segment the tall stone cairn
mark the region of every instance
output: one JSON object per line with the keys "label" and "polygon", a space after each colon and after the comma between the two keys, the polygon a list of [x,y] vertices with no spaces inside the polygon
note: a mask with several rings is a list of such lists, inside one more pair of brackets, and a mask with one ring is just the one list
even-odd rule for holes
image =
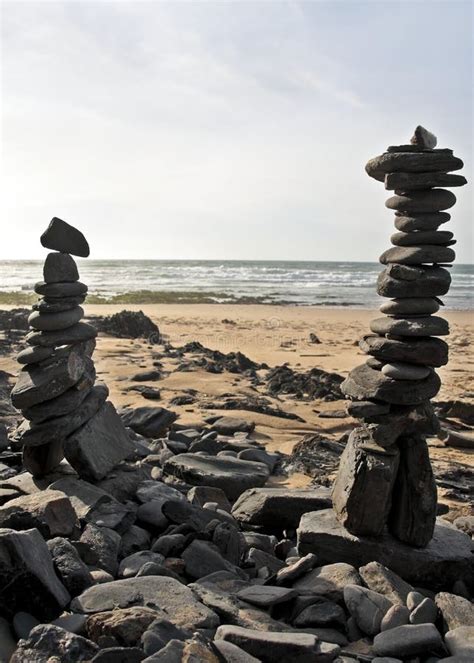
{"label": "tall stone cairn", "polygon": [[11,394],[12,404],[23,413],[25,420],[18,428],[15,435],[15,445],[23,449],[23,464],[36,478],[45,475],[58,465],[64,456],[81,477],[92,481],[101,479],[117,464],[134,451],[126,431],[113,405],[107,401],[108,389],[104,383],[95,383],[96,374],[92,357],[95,347],[96,328],[82,320],[84,312],[81,306],[86,297],[88,286],[80,282],[77,264],[72,256],[89,257],[89,245],[80,231],[58,218],[53,218],[47,229],[40,238],[44,247],[53,251],[47,255],[43,268],[43,280],[35,285],[35,291],[40,297],[29,317],[30,331],[26,337],[28,347],[19,353],[17,360],[23,366]]}
{"label": "tall stone cairn", "polygon": [[467,182],[463,176],[450,173],[463,168],[463,162],[449,149],[436,149],[437,138],[419,125],[409,145],[392,146],[383,154],[370,160],[366,166],[366,172],[396,194],[386,200],[386,207],[395,211],[395,232],[391,237],[392,247],[381,255],[380,261],[385,267],[378,277],[377,293],[389,299],[379,307],[383,315],[370,323],[371,334],[364,336],[359,345],[369,357],[365,363],[353,369],[341,386],[343,393],[351,400],[347,411],[361,423],[351,432],[333,488],[333,506],[339,520],[347,530],[358,536],[380,536],[387,525],[391,534],[404,543],[417,547],[426,547],[433,535],[436,515],[437,493],[425,436],[438,433],[439,425],[430,401],[439,391],[441,383],[435,369],[448,363],[448,344],[438,337],[450,334],[447,320],[435,315],[443,303],[439,298],[448,292],[451,280],[448,269],[455,258],[453,232],[437,229],[451,219],[446,211],[455,204],[456,196],[444,187],[463,186]]}

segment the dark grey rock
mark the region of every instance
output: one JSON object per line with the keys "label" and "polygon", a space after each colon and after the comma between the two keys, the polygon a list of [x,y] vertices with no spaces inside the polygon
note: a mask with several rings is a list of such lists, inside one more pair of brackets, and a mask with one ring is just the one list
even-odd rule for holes
{"label": "dark grey rock", "polygon": [[54,252],[48,254],[43,265],[43,274],[45,283],[75,281],[79,280],[79,274],[77,266],[73,258],[68,253]]}
{"label": "dark grey rock", "polygon": [[112,403],[106,402],[90,420],[64,440],[64,454],[68,461],[81,477],[94,481],[102,479],[121,461],[133,454],[133,446],[119,416],[118,416]]}
{"label": "dark grey rock", "polygon": [[89,614],[113,610],[118,604],[123,608],[132,605],[137,605],[160,608],[165,605],[169,620],[176,625],[188,628],[215,628],[219,623],[217,615],[198,600],[192,590],[185,586],[175,579],[162,576],[146,576],[119,580],[90,588],[72,601],[72,609],[77,612]]}
{"label": "dark grey rock", "polygon": [[40,624],[39,620],[32,615],[26,612],[19,612],[14,615],[13,621],[13,628],[16,634],[19,639],[27,639],[31,630]]}
{"label": "dark grey rock", "polygon": [[27,366],[20,371],[17,382],[11,393],[11,399],[14,406],[19,409],[29,408],[37,404],[54,398],[62,394],[79,381],[85,369],[85,360],[81,351],[73,349],[65,355],[60,355],[58,359],[52,358],[47,364]]}
{"label": "dark grey rock", "polygon": [[420,654],[434,653],[443,651],[443,644],[440,633],[433,624],[424,624],[420,625],[404,625],[381,633],[374,638],[374,653],[384,656],[402,656],[403,658]]}
{"label": "dark grey rock", "polygon": [[448,361],[448,346],[446,342],[437,338],[425,338],[407,337],[402,341],[395,340],[373,335],[367,335],[362,338],[359,344],[362,351],[373,356],[383,362],[399,361],[416,364],[438,367],[445,365]]}
{"label": "dark grey rock", "polygon": [[24,365],[37,363],[45,360],[49,358],[53,354],[54,350],[53,348],[36,346],[37,347],[29,347],[21,351],[17,356],[17,362]]}
{"label": "dark grey rock", "polygon": [[150,656],[156,653],[165,647],[170,640],[177,640],[184,641],[192,637],[191,631],[178,627],[166,619],[160,617],[153,621],[141,637],[141,645],[146,655]]}
{"label": "dark grey rock", "polygon": [[62,297],[42,298],[37,302],[32,305],[32,310],[47,314],[52,313],[57,313],[75,308],[83,303],[86,298],[86,294],[73,297]]}
{"label": "dark grey rock", "polygon": [[391,298],[426,297],[442,296],[448,292],[451,281],[451,277],[449,271],[441,267],[423,265],[423,275],[417,279],[409,282],[391,277],[385,270],[380,273],[377,282],[377,293],[382,296]]}
{"label": "dark grey rock", "polygon": [[364,364],[353,369],[341,386],[343,393],[347,396],[356,400],[376,399],[397,405],[415,405],[428,400],[435,396],[439,391],[441,384],[439,376],[433,371],[427,379],[416,381],[403,381],[390,379],[378,371]]}
{"label": "dark grey rock", "polygon": [[232,509],[232,514],[238,521],[247,525],[256,525],[268,527],[274,527],[278,522],[278,528],[297,527],[302,514],[306,512],[329,507],[331,502],[330,490],[323,487],[308,489],[262,488],[252,488],[244,492],[235,503]]}
{"label": "dark grey rock", "polygon": [[241,589],[236,595],[239,599],[265,609],[277,604],[288,602],[297,596],[297,592],[290,588],[277,587],[269,585],[254,585]]}
{"label": "dark grey rock", "polygon": [[65,329],[57,331],[32,331],[26,337],[26,341],[29,345],[36,346],[36,345],[50,347],[77,344],[97,337],[97,330],[90,324],[81,321]]}
{"label": "dark grey rock", "polygon": [[153,545],[152,550],[166,557],[175,557],[179,556],[186,546],[187,539],[185,535],[179,533],[177,534],[171,534],[159,536]]}
{"label": "dark grey rock", "polygon": [[369,445],[362,429],[356,428],[351,433],[344,451],[341,457],[339,468],[332,492],[333,506],[339,520],[350,532],[360,535],[379,536],[384,529],[390,510],[392,502],[392,491],[396,476],[399,462],[399,453],[396,447],[388,452],[375,444]]}
{"label": "dark grey rock", "polygon": [[118,571],[118,575],[123,578],[135,577],[136,575],[143,565],[150,562],[160,565],[163,563],[164,559],[163,555],[157,553],[149,550],[142,551],[138,551],[123,559],[120,563]]}
{"label": "dark grey rock", "polygon": [[411,612],[409,619],[410,624],[416,624],[435,623],[437,618],[438,612],[437,607],[434,601],[431,598],[427,597]]}
{"label": "dark grey rock", "polygon": [[224,491],[220,488],[208,486],[195,486],[190,489],[187,495],[187,499],[193,504],[203,507],[207,502],[214,502],[218,504],[219,508],[230,513],[232,507]]}
{"label": "dark grey rock", "polygon": [[380,257],[379,261],[383,264],[394,263],[398,263],[406,265],[418,265],[424,263],[450,263],[454,262],[456,255],[453,249],[443,246],[425,244],[421,246],[396,246],[385,251]]}
{"label": "dark grey rock", "polygon": [[277,585],[283,585],[290,584],[314,568],[317,562],[317,558],[314,554],[310,553],[302,557],[287,566],[280,569],[276,575],[276,581]]}
{"label": "dark grey rock", "polygon": [[252,656],[239,647],[231,643],[224,640],[217,640],[213,642],[213,646],[217,649],[219,653],[222,657],[225,663],[259,663],[260,660]]}
{"label": "dark grey rock", "polygon": [[[143,550],[148,550],[151,546],[151,536],[148,531],[136,525],[132,525],[127,531],[122,534],[122,538],[120,550],[120,556],[122,559],[136,552]],[[155,552],[161,552],[160,550]]]}
{"label": "dark grey rock", "polygon": [[412,191],[399,195],[395,195],[386,200],[385,204],[387,208],[402,212],[415,213],[429,213],[441,211],[451,208],[456,203],[456,197],[451,191],[443,189],[430,189],[419,191]]}
{"label": "dark grey rock", "polygon": [[264,663],[272,663],[276,660],[287,661],[294,663],[304,663],[334,660],[341,649],[338,646],[324,643],[319,643],[317,637],[308,633],[280,633],[266,632],[234,626],[226,625],[218,628],[216,634],[216,640],[225,640],[240,647],[249,654],[256,657]]}
{"label": "dark grey rock", "polygon": [[24,447],[22,451],[22,460],[23,468],[30,472],[33,477],[41,479],[58,467],[64,457],[62,443],[61,439],[56,441],[35,447]]}
{"label": "dark grey rock", "polygon": [[45,313],[37,311],[33,311],[30,315],[28,319],[29,324],[33,329],[41,331],[49,331],[62,330],[72,326],[80,321],[84,314],[83,309],[79,306],[62,312],[52,313]]}
{"label": "dark grey rock", "polygon": [[448,172],[461,169],[464,165],[462,160],[449,153],[442,152],[423,152],[419,153],[401,152],[388,152],[374,158],[369,161],[365,168],[368,175],[379,181],[384,182],[386,174],[398,172],[412,173],[429,172]]}
{"label": "dark grey rock", "polygon": [[266,464],[225,457],[199,456],[192,454],[180,454],[166,461],[163,468],[166,474],[173,475],[190,483],[196,485],[214,486],[222,489],[230,500],[236,500],[246,489],[263,486],[269,477],[269,471]]}
{"label": "dark grey rock", "polygon": [[[16,640],[14,637],[8,621],[1,617],[0,618],[0,661],[3,663],[9,663],[11,657],[15,650],[17,645]],[[235,663],[238,663],[237,658]]]}
{"label": "dark grey rock", "polygon": [[162,503],[162,512],[170,522],[180,525],[184,524],[193,530],[198,532],[203,530],[213,521],[221,521],[228,522],[229,514],[218,511],[213,511],[192,505],[185,501],[177,500],[169,500]]}
{"label": "dark grey rock", "polygon": [[118,558],[121,542],[120,535],[115,531],[106,527],[99,527],[89,522],[84,529],[80,539],[81,544],[84,544],[82,550],[83,550],[82,557],[87,564],[91,565],[95,565],[111,574],[112,576],[116,575],[118,568]]}
{"label": "dark grey rock", "polygon": [[387,414],[390,409],[389,405],[381,402],[365,401],[350,401],[347,405],[347,411],[350,416],[357,418],[365,418],[374,416]]}
{"label": "dark grey rock", "polygon": [[339,562],[324,565],[312,570],[309,573],[293,583],[293,587],[303,594],[308,593],[327,598],[329,600],[340,603],[343,599],[343,589],[348,585],[362,585],[362,580],[356,568],[348,563]]}
{"label": "dark grey rock", "polygon": [[347,585],[344,589],[344,601],[347,608],[361,631],[367,635],[373,636],[380,632],[382,619],[393,604],[383,595],[361,586],[355,585]]}
{"label": "dark grey rock", "polygon": [[29,530],[35,528],[46,538],[58,536],[71,536],[78,524],[76,514],[68,497],[62,492],[49,489],[29,495],[22,495],[9,501],[4,505],[0,507],[0,528],[9,528],[17,530]]}
{"label": "dark grey rock", "polygon": [[428,448],[425,440],[421,437],[409,436],[398,439],[398,443],[400,450],[400,464],[394,487],[394,494],[398,497],[393,502],[389,520],[389,528],[392,534],[400,540],[412,546],[423,547],[427,545],[433,534],[436,518],[437,493],[436,484],[430,462]]}
{"label": "dark grey rock", "polygon": [[389,276],[399,280],[406,281],[414,281],[420,278],[424,274],[423,267],[419,266],[407,265],[395,263],[390,263],[386,269],[386,274]]}
{"label": "dark grey rock", "polygon": [[69,632],[59,627],[48,624],[41,624],[32,630],[27,640],[21,640],[12,658],[10,663],[48,663],[56,658],[61,661],[89,662],[99,650],[96,644],[85,638]]}
{"label": "dark grey rock", "polygon": [[390,362],[381,367],[381,372],[388,377],[397,380],[419,380],[427,378],[430,374],[431,370],[429,367],[423,366],[400,362]]}
{"label": "dark grey rock", "polygon": [[397,229],[404,232],[436,230],[440,225],[449,221],[452,216],[446,212],[438,212],[436,213],[427,214],[405,215],[402,213],[396,213],[394,222]]}
{"label": "dark grey rock", "polygon": [[119,413],[124,425],[130,428],[137,433],[146,437],[155,438],[163,437],[170,426],[177,418],[176,414],[162,407],[144,407],[122,409]]}
{"label": "dark grey rock", "polygon": [[38,530],[34,529],[23,532],[19,532],[9,529],[0,529],[0,594],[2,598],[0,605],[0,612],[5,616],[10,618],[17,612],[25,609],[39,619],[52,619],[59,615],[64,607],[69,603],[70,597],[66,589],[59,580],[54,570],[50,553],[44,540]]}
{"label": "dark grey rock", "polygon": [[193,579],[198,579],[207,575],[220,571],[225,571],[236,572],[236,567],[224,558],[221,554],[217,546],[212,543],[196,539],[182,552],[181,557],[185,562],[185,570],[187,575]]}
{"label": "dark grey rock", "polygon": [[435,313],[439,310],[440,305],[435,298],[404,298],[402,299],[394,299],[384,303],[381,305],[379,310],[386,315],[401,316],[407,315],[408,316],[419,316],[429,315]]}
{"label": "dark grey rock", "polygon": [[246,543],[243,535],[233,523],[220,522],[214,529],[212,540],[219,550],[224,558],[231,563],[237,566],[239,565],[246,549]]}
{"label": "dark grey rock", "polygon": [[93,584],[93,579],[88,568],[81,559],[75,547],[66,538],[59,537],[48,540],[47,544],[51,554],[56,572],[71,596],[76,596]]}
{"label": "dark grey rock", "polygon": [[47,444],[49,440],[62,441],[88,421],[96,414],[103,405],[108,397],[109,391],[106,385],[98,383],[90,390],[85,398],[76,410],[63,416],[37,424],[30,424],[27,422],[22,426],[20,441],[23,446],[38,446]]}
{"label": "dark grey rock", "polygon": [[437,144],[437,138],[434,134],[430,132],[421,125],[417,125],[415,129],[414,134],[410,140],[411,144],[424,149],[429,149],[431,150],[435,148]]}
{"label": "dark grey rock", "polygon": [[150,501],[163,500],[179,500],[186,502],[186,496],[176,488],[160,481],[147,480],[147,481],[142,482],[136,492],[136,496],[140,502],[145,503]]}
{"label": "dark grey rock", "polygon": [[[390,239],[395,246],[417,246],[429,244],[430,245],[440,245],[447,246],[453,243],[453,233],[449,231],[419,231],[417,232],[399,232],[392,235]],[[395,274],[392,275],[397,278]]]}
{"label": "dark grey rock", "polygon": [[76,228],[64,221],[54,216],[48,227],[41,236],[40,239],[42,246],[49,249],[82,257],[88,257],[90,252],[88,244],[83,234]]}
{"label": "dark grey rock", "polygon": [[409,621],[410,612],[406,606],[398,604],[395,604],[386,612],[381,622],[380,626],[380,630],[383,632],[403,625],[407,625]]}
{"label": "dark grey rock", "polygon": [[250,565],[253,565],[258,572],[261,570],[268,570],[268,576],[276,573],[285,567],[285,563],[274,555],[266,553],[260,549],[254,548],[250,548],[247,554],[246,562]]}
{"label": "dark grey rock", "polygon": [[36,293],[48,299],[76,297],[80,297],[86,294],[88,290],[87,285],[79,281],[55,283],[45,283],[43,280],[35,284],[34,289]]}
{"label": "dark grey rock", "polygon": [[385,531],[380,538],[358,537],[348,532],[337,520],[333,509],[304,514],[298,529],[298,547],[300,554],[315,553],[322,564],[336,559],[359,566],[376,560],[399,575],[406,581],[417,585],[438,588],[447,586],[460,577],[470,577],[472,558],[470,537],[455,529],[441,524],[436,524],[432,540],[425,548],[415,548],[399,541]]}
{"label": "dark grey rock", "polygon": [[230,436],[237,432],[252,432],[255,427],[255,423],[246,421],[246,420],[233,417],[229,417],[221,417],[212,423],[212,429],[222,435],[228,435]]}
{"label": "dark grey rock", "polygon": [[388,190],[425,190],[434,187],[456,187],[465,185],[467,181],[465,177],[461,175],[451,174],[439,172],[427,173],[406,173],[401,172],[397,173],[388,173],[385,177],[385,188]]}

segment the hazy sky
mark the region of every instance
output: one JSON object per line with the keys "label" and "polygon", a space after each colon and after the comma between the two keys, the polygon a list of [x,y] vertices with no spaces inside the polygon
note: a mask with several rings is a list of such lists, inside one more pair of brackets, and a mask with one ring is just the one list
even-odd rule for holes
{"label": "hazy sky", "polygon": [[[407,142],[419,122],[438,135],[440,147],[452,147],[465,162],[464,175],[472,180],[472,4],[470,0],[263,2],[137,2],[21,2],[2,2],[2,209],[1,258],[44,257],[38,238],[52,216],[59,216],[83,229],[91,245],[91,257],[258,259],[373,260],[388,246],[393,214],[384,208],[385,188],[364,174],[364,163],[391,144]],[[458,238],[458,261],[473,262],[472,185],[460,190],[450,226]]]}

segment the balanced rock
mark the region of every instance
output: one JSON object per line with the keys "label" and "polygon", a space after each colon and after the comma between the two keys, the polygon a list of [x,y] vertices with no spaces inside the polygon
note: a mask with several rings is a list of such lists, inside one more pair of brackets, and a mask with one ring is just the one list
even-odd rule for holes
{"label": "balanced rock", "polygon": [[425,190],[434,187],[455,187],[464,185],[468,182],[465,177],[461,175],[451,174],[439,172],[425,173],[406,173],[401,172],[397,173],[388,173],[385,177],[385,188],[388,190]]}
{"label": "balanced rock", "polygon": [[43,268],[44,283],[69,282],[79,281],[79,274],[77,266],[73,258],[67,253],[54,252],[47,255]]}
{"label": "balanced rock", "polygon": [[54,331],[32,331],[26,337],[26,341],[29,345],[36,346],[40,346],[53,347],[76,344],[90,340],[97,336],[97,330],[90,324],[83,322],[79,322],[65,329]]}
{"label": "balanced rock", "polygon": [[387,269],[381,272],[377,280],[377,293],[382,296],[392,298],[435,297],[443,295],[448,292],[451,282],[451,277],[449,271],[441,267],[433,266],[422,266],[423,272],[418,279],[407,282],[406,280],[399,279],[392,277]]}
{"label": "balanced rock", "polygon": [[423,214],[409,215],[402,212],[396,212],[395,215],[394,223],[397,230],[405,232],[424,231],[429,231],[436,230],[441,225],[449,221],[451,217],[450,213],[444,212],[427,213]]}
{"label": "balanced rock", "polygon": [[395,195],[389,198],[385,204],[387,208],[397,211],[412,213],[431,213],[445,210],[450,208],[456,203],[456,197],[451,191],[443,189],[429,189],[420,191],[411,191],[402,195]]}
{"label": "balanced rock", "polygon": [[370,328],[372,332],[382,335],[387,334],[400,336],[419,337],[449,335],[449,325],[446,319],[436,316],[416,317],[408,318],[383,317],[375,319],[370,322]]}
{"label": "balanced rock", "polygon": [[455,254],[454,250],[448,247],[435,245],[430,245],[426,244],[421,246],[399,246],[388,249],[381,255],[379,260],[382,264],[397,263],[408,265],[416,265],[424,263],[452,263],[455,259]]}
{"label": "balanced rock", "polygon": [[382,336],[369,335],[362,338],[359,344],[360,348],[366,353],[375,357],[383,362],[403,362],[428,366],[439,367],[445,365],[448,361],[448,346],[446,342],[441,339],[425,337],[421,338],[413,337],[406,337],[401,341],[392,339],[388,339]]}
{"label": "balanced rock", "polygon": [[88,257],[90,252],[88,244],[83,234],[77,229],[61,219],[54,217],[51,221],[46,231],[42,234],[40,239],[42,246],[49,249],[82,257]]}
{"label": "balanced rock", "polygon": [[402,316],[423,316],[430,315],[437,312],[440,307],[439,301],[435,298],[423,298],[408,298],[394,299],[384,303],[380,306],[379,310],[386,315],[399,317]]}
{"label": "balanced rock", "polygon": [[39,311],[33,311],[28,318],[28,323],[33,329],[41,331],[53,331],[65,329],[74,325],[82,319],[84,312],[80,306],[57,313],[43,313]]}
{"label": "balanced rock", "polygon": [[426,129],[422,125],[418,125],[415,129],[414,134],[410,140],[410,143],[419,147],[423,149],[429,149],[431,150],[435,148],[437,144],[437,137],[432,133]]}
{"label": "balanced rock", "polygon": [[365,168],[368,175],[379,181],[384,182],[385,176],[389,173],[401,172],[410,173],[437,172],[448,172],[462,169],[464,164],[461,159],[454,157],[451,153],[439,152],[424,152],[420,153],[402,152],[389,152],[369,160]]}
{"label": "balanced rock", "polygon": [[384,365],[381,370],[384,375],[396,380],[420,380],[428,377],[431,373],[430,368],[423,366],[419,366],[406,363],[397,362],[393,362]]}
{"label": "balanced rock", "polygon": [[389,240],[396,246],[416,246],[429,244],[430,245],[442,245],[446,246],[454,243],[453,237],[453,233],[449,231],[420,231],[416,232],[400,232],[394,233]]}

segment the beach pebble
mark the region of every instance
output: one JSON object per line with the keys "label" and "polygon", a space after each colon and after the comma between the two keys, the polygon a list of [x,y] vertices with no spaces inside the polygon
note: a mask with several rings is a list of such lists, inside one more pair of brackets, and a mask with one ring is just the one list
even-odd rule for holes
{"label": "beach pebble", "polygon": [[381,624],[383,617],[393,604],[384,596],[366,588],[354,585],[349,585],[344,588],[344,601],[348,610],[355,620],[361,631],[367,635],[373,636],[380,632]]}
{"label": "beach pebble", "polygon": [[410,615],[409,622],[413,624],[435,623],[437,616],[438,612],[437,607],[434,601],[430,598],[425,598],[422,602],[417,605],[412,611]]}
{"label": "beach pebble", "polygon": [[407,596],[406,605],[410,611],[414,610],[418,605],[420,605],[425,598],[425,596],[419,592],[412,590]]}
{"label": "beach pebble", "polygon": [[430,370],[428,367],[418,366],[412,364],[397,362],[399,363],[390,363],[383,366],[381,370],[384,375],[396,380],[420,380],[426,378],[430,374]]}
{"label": "beach pebble", "polygon": [[50,347],[43,347],[37,346],[35,347],[30,347],[26,348],[20,352],[17,356],[18,363],[23,364],[31,364],[40,362],[45,360],[49,358],[53,353],[54,349]]}
{"label": "beach pebble", "polygon": [[44,282],[37,282],[34,287],[35,292],[43,297],[52,299],[59,298],[65,298],[81,296],[86,294],[88,290],[87,286],[83,283],[78,281],[70,282],[62,282],[48,283]]}
{"label": "beach pebble", "polygon": [[424,654],[428,651],[443,651],[443,642],[440,633],[433,624],[422,624],[420,625],[404,625],[382,632],[375,636],[373,646],[374,653],[387,656],[403,656],[401,657],[415,656],[419,654]]}
{"label": "beach pebble", "polygon": [[436,316],[423,316],[411,318],[393,318],[389,317],[377,318],[370,322],[370,328],[372,332],[379,334],[394,334],[398,336],[407,336],[411,337],[428,336],[440,336],[449,334],[449,325],[446,319]]}
{"label": "beach pebble", "polygon": [[48,227],[43,233],[40,238],[42,246],[46,248],[64,253],[68,253],[82,257],[88,257],[90,252],[89,246],[82,232],[66,222],[54,216]]}
{"label": "beach pebble", "polygon": [[422,125],[418,125],[415,129],[414,134],[410,140],[411,144],[416,145],[424,149],[434,149],[437,144],[437,137],[432,133],[426,129]]}
{"label": "beach pebble", "polygon": [[448,292],[451,281],[451,276],[448,270],[441,267],[435,266],[423,265],[423,275],[417,279],[412,281],[406,281],[392,277],[386,269],[381,272],[377,279],[377,293],[381,296],[391,298],[436,297],[442,296]]}
{"label": "beach pebble", "polygon": [[97,336],[97,331],[93,326],[85,322],[81,321],[71,326],[66,329],[54,331],[31,331],[26,337],[26,342],[31,346],[54,347],[68,345],[75,345],[93,339]]}
{"label": "beach pebble", "polygon": [[432,189],[425,191],[411,191],[402,195],[395,195],[386,200],[385,206],[390,209],[412,213],[429,213],[441,211],[451,208],[456,203],[456,197],[451,191],[444,189]]}
{"label": "beach pebble", "polygon": [[436,213],[426,214],[406,215],[402,213],[396,213],[394,223],[396,229],[403,232],[426,231],[436,230],[441,225],[449,221],[452,216],[446,212],[438,212]]}
{"label": "beach pebble", "polygon": [[286,602],[296,597],[297,593],[295,590],[281,587],[277,587],[269,585],[255,585],[241,589],[236,595],[239,599],[265,609],[274,605]]}
{"label": "beach pebble", "polygon": [[384,303],[380,306],[379,310],[386,315],[401,316],[407,315],[424,316],[436,313],[441,306],[435,298],[405,298],[403,299],[394,299]]}
{"label": "beach pebble", "polygon": [[466,657],[470,656],[472,661],[474,658],[474,626],[460,626],[447,632],[445,636],[445,643],[451,655],[454,655]]}
{"label": "beach pebble", "polygon": [[59,313],[42,313],[38,311],[33,311],[28,318],[29,325],[35,330],[46,331],[52,331],[65,329],[79,322],[84,315],[83,309],[79,306]]}
{"label": "beach pebble", "polygon": [[400,605],[393,605],[386,613],[383,618],[381,624],[381,632],[389,630],[402,625],[408,624],[409,620],[410,612],[407,607]]}
{"label": "beach pebble", "polygon": [[428,244],[435,245],[447,245],[452,242],[454,236],[452,232],[448,231],[420,231],[408,233],[398,232],[391,236],[390,241],[396,246],[415,246]]}
{"label": "beach pebble", "polygon": [[448,247],[433,245],[424,245],[422,246],[416,246],[394,247],[387,250],[380,256],[379,260],[382,264],[397,263],[405,265],[418,265],[424,263],[450,263],[454,262],[456,255],[453,249]]}
{"label": "beach pebble", "polygon": [[27,639],[32,629],[39,625],[40,623],[38,619],[32,615],[26,612],[19,612],[14,615],[13,620],[13,628],[16,635],[19,639]]}

